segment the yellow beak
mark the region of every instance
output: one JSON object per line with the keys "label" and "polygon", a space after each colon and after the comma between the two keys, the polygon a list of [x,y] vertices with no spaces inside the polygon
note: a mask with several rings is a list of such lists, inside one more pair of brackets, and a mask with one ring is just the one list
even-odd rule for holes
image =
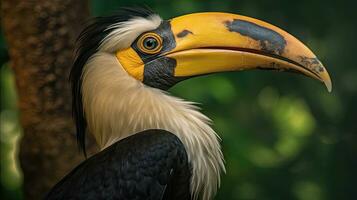
{"label": "yellow beak", "polygon": [[236,71],[250,69],[275,69],[281,71],[291,71],[298,72],[318,80],[324,83],[330,92],[332,88],[330,77],[326,69],[310,49],[293,36],[277,27],[259,20],[234,14],[220,13],[196,13],[175,18],[170,21],[172,31],[176,41],[176,47],[162,55],[176,60],[176,65],[174,72],[174,77],[186,77],[225,71]]}

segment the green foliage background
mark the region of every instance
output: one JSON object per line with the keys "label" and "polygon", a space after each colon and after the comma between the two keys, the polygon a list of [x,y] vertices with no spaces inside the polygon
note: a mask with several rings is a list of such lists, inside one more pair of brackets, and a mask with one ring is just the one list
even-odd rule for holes
{"label": "green foliage background", "polygon": [[[227,166],[227,171],[216,199],[263,199],[267,200],[286,199],[316,200],[329,199],[357,199],[356,183],[357,175],[357,79],[356,52],[357,20],[356,3],[352,0],[333,1],[329,0],[302,0],[298,1],[276,0],[265,1],[251,0],[176,0],[172,1],[156,0],[134,0],[129,2],[122,0],[91,0],[91,11],[94,16],[108,14],[121,6],[148,5],[166,19],[187,13],[205,11],[219,11],[236,13],[264,20],[283,28],[307,44],[321,59],[329,71],[333,82],[333,91],[329,94],[322,84],[308,78],[294,74],[258,71],[217,74],[185,81],[171,89],[172,94],[189,100],[201,103],[202,111],[213,119],[215,130],[220,134]],[[16,104],[16,94],[12,71],[7,66],[8,58],[4,38],[0,36],[1,115],[1,139],[1,193],[8,199],[22,199],[21,188],[21,173],[17,161],[17,143],[21,135]]]}

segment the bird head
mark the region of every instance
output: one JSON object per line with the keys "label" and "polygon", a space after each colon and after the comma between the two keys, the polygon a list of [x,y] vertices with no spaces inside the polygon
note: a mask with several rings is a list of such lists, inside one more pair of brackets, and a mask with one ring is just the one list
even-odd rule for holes
{"label": "bird head", "polygon": [[[237,71],[252,69],[261,69],[294,72],[299,73],[320,81],[324,83],[329,91],[331,91],[331,81],[327,70],[309,48],[293,36],[279,28],[263,21],[235,14],[212,12],[190,14],[174,18],[170,20],[163,20],[157,15],[145,9],[124,9],[112,16],[96,18],[81,34],[77,56],[71,74],[74,113],[77,125],[78,140],[84,149],[84,135],[86,124],[82,103],[82,89],[83,71],[96,53],[103,52],[116,58],[116,64],[118,68],[123,68],[127,75],[146,86],[162,90],[166,90],[173,86],[180,81],[193,77],[220,72]],[[104,64],[100,67],[105,68]]]}

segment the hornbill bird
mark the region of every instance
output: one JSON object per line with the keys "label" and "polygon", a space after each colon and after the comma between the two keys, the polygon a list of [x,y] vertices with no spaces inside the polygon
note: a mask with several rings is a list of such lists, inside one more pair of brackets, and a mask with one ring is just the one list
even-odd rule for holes
{"label": "hornbill bird", "polygon": [[321,81],[331,91],[331,81],[327,71],[311,50],[290,34],[268,23],[248,17],[227,13],[211,12],[190,14],[163,21],[159,16],[148,9],[140,8],[124,8],[111,16],[94,18],[79,36],[77,55],[70,76],[72,85],[73,107],[79,145],[85,151],[85,132],[91,133],[102,150],[82,163],[55,185],[47,195],[46,199],[181,199],[213,199],[220,184],[220,175],[225,172],[224,160],[218,136],[212,128],[210,119],[201,113],[194,104],[169,95],[166,90],[181,81],[189,78],[218,72],[237,71],[252,69],[271,69],[281,71],[297,72]]}

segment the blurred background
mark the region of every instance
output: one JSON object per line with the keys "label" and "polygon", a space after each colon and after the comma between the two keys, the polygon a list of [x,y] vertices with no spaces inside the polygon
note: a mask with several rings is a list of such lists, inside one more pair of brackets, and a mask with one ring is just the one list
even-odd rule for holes
{"label": "blurred background", "polygon": [[[267,1],[245,0],[177,0],[171,1],[157,0],[133,1],[115,0],[90,0],[90,11],[92,16],[105,15],[110,13],[120,6],[147,5],[157,12],[165,19],[188,13],[206,11],[218,11],[238,13],[267,21],[284,29],[301,40],[314,51],[327,68],[333,81],[333,93],[328,93],[323,85],[311,79],[293,74],[267,71],[250,71],[206,76],[182,82],[169,91],[174,95],[192,101],[199,102],[203,113],[209,116],[214,122],[214,129],[221,135],[227,170],[216,199],[257,199],[272,200],[283,199],[316,200],[332,199],[345,200],[357,199],[357,69],[356,58],[357,14],[355,1],[349,0],[334,1],[330,0],[304,0],[296,1],[274,0]],[[2,33],[0,39],[0,64],[1,102],[0,107],[1,193],[5,199],[23,199],[22,185],[23,179],[18,160],[18,146],[22,133],[17,106],[17,95],[13,71],[8,65],[9,59],[6,42]]]}

